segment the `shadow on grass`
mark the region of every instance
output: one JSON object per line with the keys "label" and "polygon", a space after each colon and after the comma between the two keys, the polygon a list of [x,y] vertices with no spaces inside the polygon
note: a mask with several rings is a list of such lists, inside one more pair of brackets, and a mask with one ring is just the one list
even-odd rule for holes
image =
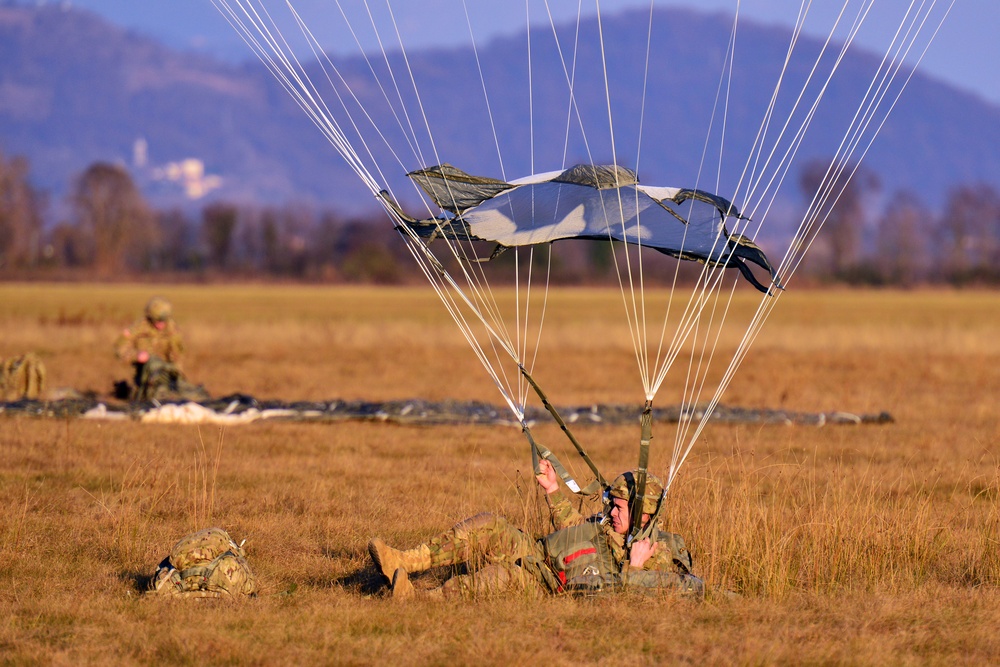
{"label": "shadow on grass", "polygon": [[[370,565],[335,579],[319,581],[311,581],[307,584],[319,587],[340,587],[349,592],[364,596],[390,593],[390,583],[374,567]],[[417,589],[428,589],[440,587],[448,578],[464,572],[464,568],[453,568],[449,566],[437,568],[424,572],[411,574],[411,581]]]}
{"label": "shadow on grass", "polygon": [[148,592],[154,577],[154,575],[147,572],[139,572],[132,570],[126,570],[118,572],[118,579],[123,582],[129,584],[138,594],[144,594]]}

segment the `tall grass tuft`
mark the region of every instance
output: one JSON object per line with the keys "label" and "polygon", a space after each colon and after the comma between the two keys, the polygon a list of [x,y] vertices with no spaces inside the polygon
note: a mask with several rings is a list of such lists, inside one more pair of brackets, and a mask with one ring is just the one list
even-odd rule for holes
{"label": "tall grass tuft", "polygon": [[[797,591],[824,594],[843,592],[900,592],[913,590],[930,581],[949,581],[960,575],[953,562],[956,541],[965,539],[964,521],[968,512],[934,512],[932,500],[938,480],[916,482],[904,471],[878,475],[870,466],[862,471],[840,465],[830,474],[822,474],[813,464],[756,464],[754,459],[717,460],[676,488],[669,512],[670,521],[688,532],[699,570],[709,582],[751,596],[780,600]],[[967,578],[996,580],[997,566],[995,539],[998,516],[994,507],[989,520],[978,526],[979,547],[965,567]]]}
{"label": "tall grass tuft", "polygon": [[192,532],[211,527],[215,510],[216,491],[225,437],[225,428],[219,428],[214,451],[209,451],[199,427],[198,434],[199,447],[195,454],[195,461],[189,473],[188,485],[191,508]]}
{"label": "tall grass tuft", "polygon": [[138,571],[147,567],[146,558],[152,539],[150,528],[156,519],[156,508],[172,490],[175,485],[164,480],[159,467],[155,462],[141,463],[134,460],[125,471],[120,482],[111,481],[109,491],[102,490],[99,497],[87,492],[98,503],[106,530],[98,526],[98,539],[104,557],[116,565],[121,571]]}

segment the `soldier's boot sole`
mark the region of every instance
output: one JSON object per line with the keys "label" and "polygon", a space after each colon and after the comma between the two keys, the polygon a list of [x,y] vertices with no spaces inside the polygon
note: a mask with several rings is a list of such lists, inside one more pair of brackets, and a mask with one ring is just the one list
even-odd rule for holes
{"label": "soldier's boot sole", "polygon": [[392,596],[394,600],[403,600],[412,599],[415,595],[415,590],[411,582],[405,569],[401,568],[397,568],[394,573],[392,579]]}
{"label": "soldier's boot sole", "polygon": [[368,550],[373,562],[378,570],[380,571],[387,581],[392,582],[394,575],[401,565],[401,555],[399,551],[389,546],[381,539],[376,537],[371,540],[368,545]]}

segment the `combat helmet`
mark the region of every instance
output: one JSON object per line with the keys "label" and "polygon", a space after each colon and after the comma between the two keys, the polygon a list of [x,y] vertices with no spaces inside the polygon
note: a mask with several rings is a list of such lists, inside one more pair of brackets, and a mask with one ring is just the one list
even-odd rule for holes
{"label": "combat helmet", "polygon": [[[628,471],[618,476],[611,484],[608,490],[608,498],[620,498],[628,501],[631,510],[635,502],[636,488],[636,471]],[[642,511],[645,514],[655,514],[663,489],[662,483],[655,475],[647,474],[644,499]]]}
{"label": "combat helmet", "polygon": [[172,307],[169,301],[163,297],[155,296],[149,300],[145,308],[145,316],[150,322],[166,321],[172,318]]}

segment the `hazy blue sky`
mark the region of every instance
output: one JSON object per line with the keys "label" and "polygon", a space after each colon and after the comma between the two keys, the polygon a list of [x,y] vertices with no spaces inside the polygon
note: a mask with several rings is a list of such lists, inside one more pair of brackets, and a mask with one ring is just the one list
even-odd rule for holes
{"label": "hazy blue sky", "polygon": [[[1000,105],[1000,0],[956,0],[949,16],[921,66],[925,72],[974,92]],[[197,48],[232,60],[249,53],[209,0],[47,0],[94,10],[119,24],[158,37],[172,46]],[[432,44],[451,45],[469,41],[469,31],[460,0],[397,0],[391,4],[406,44],[411,48]],[[523,29],[526,4],[521,0],[471,0],[467,1],[477,41]],[[294,0],[294,4],[318,34],[327,35],[328,47],[336,49],[341,42],[345,51],[355,50],[346,32],[338,30],[336,0]],[[895,30],[898,20],[895,16],[909,5],[908,0],[876,0],[876,8],[859,40],[864,46],[880,46],[887,42],[886,31]],[[797,0],[739,0],[741,16],[759,21],[791,25],[801,3]],[[842,3],[835,0],[814,0],[807,27],[824,34]],[[687,7],[733,14],[738,0],[656,0],[656,6]],[[576,15],[578,0],[548,0],[556,19],[566,19]],[[648,8],[651,0],[599,0],[603,13],[624,8]],[[546,22],[542,0],[530,0],[533,17]],[[584,11],[593,14],[596,0],[583,0]],[[359,6],[362,0],[340,0],[342,5]],[[948,7],[951,0],[938,0],[941,11]],[[371,6],[384,7],[384,0],[371,0]]]}

